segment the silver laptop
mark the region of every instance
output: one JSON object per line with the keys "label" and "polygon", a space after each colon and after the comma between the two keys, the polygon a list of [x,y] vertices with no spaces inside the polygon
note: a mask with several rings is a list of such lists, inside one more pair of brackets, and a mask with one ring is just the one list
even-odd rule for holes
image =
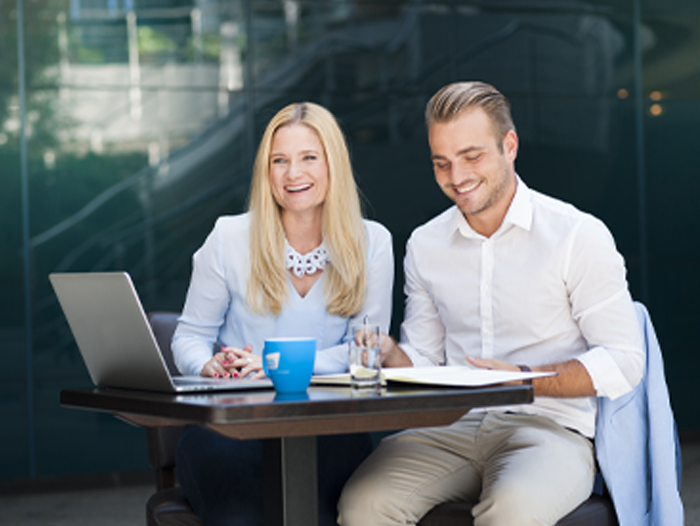
{"label": "silver laptop", "polygon": [[51,282],[94,384],[100,387],[121,388],[168,392],[200,392],[204,390],[241,390],[273,387],[270,380],[204,378],[199,376],[171,376],[165,363],[150,325],[130,276],[125,272],[108,272],[104,273],[54,273],[49,276]]}

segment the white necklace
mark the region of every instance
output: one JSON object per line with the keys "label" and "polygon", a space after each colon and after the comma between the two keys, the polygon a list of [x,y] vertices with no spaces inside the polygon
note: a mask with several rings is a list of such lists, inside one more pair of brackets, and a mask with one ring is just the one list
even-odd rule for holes
{"label": "white necklace", "polygon": [[306,274],[312,275],[319,270],[325,269],[330,260],[328,253],[323,242],[316,248],[304,255],[299,254],[285,239],[286,257],[286,268],[291,269],[298,278],[302,278]]}

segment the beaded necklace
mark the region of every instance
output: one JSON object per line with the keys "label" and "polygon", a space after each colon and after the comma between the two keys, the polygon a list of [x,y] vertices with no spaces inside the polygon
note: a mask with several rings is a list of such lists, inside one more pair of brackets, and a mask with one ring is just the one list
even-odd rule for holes
{"label": "beaded necklace", "polygon": [[311,275],[320,270],[324,270],[330,261],[329,255],[323,242],[317,247],[311,251],[303,255],[298,253],[285,239],[286,259],[286,268],[291,269],[298,278],[302,278],[307,274]]}

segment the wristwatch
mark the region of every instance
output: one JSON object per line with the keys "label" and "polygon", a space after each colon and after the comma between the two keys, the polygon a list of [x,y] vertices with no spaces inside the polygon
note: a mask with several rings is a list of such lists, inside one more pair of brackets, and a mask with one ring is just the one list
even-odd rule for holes
{"label": "wristwatch", "polygon": [[[525,365],[518,365],[517,367],[523,372],[532,372],[531,368],[529,366]],[[523,380],[523,385],[532,385],[532,379],[530,378],[531,379]]]}

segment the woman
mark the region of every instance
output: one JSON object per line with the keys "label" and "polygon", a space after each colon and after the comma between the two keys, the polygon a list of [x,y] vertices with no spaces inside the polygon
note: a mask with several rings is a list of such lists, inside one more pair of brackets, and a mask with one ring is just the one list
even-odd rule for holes
{"label": "woman", "polygon": [[[382,225],[362,219],[359,199],[343,134],[330,112],[312,102],[289,105],[274,116],[263,135],[255,162],[248,214],[220,218],[202,247],[194,254],[192,279],[180,322],[173,338],[174,359],[181,373],[208,376],[263,376],[261,354],[265,338],[313,335],[318,341],[314,373],[344,372],[348,365],[346,337],[348,325],[367,317],[387,332],[390,320],[393,265],[391,235]],[[179,480],[187,496],[205,526],[225,524],[263,524],[261,441],[233,441],[194,426],[182,432],[176,459]],[[336,524],[336,502],[343,484],[372,448],[367,435],[319,437],[318,448],[320,524]]]}

